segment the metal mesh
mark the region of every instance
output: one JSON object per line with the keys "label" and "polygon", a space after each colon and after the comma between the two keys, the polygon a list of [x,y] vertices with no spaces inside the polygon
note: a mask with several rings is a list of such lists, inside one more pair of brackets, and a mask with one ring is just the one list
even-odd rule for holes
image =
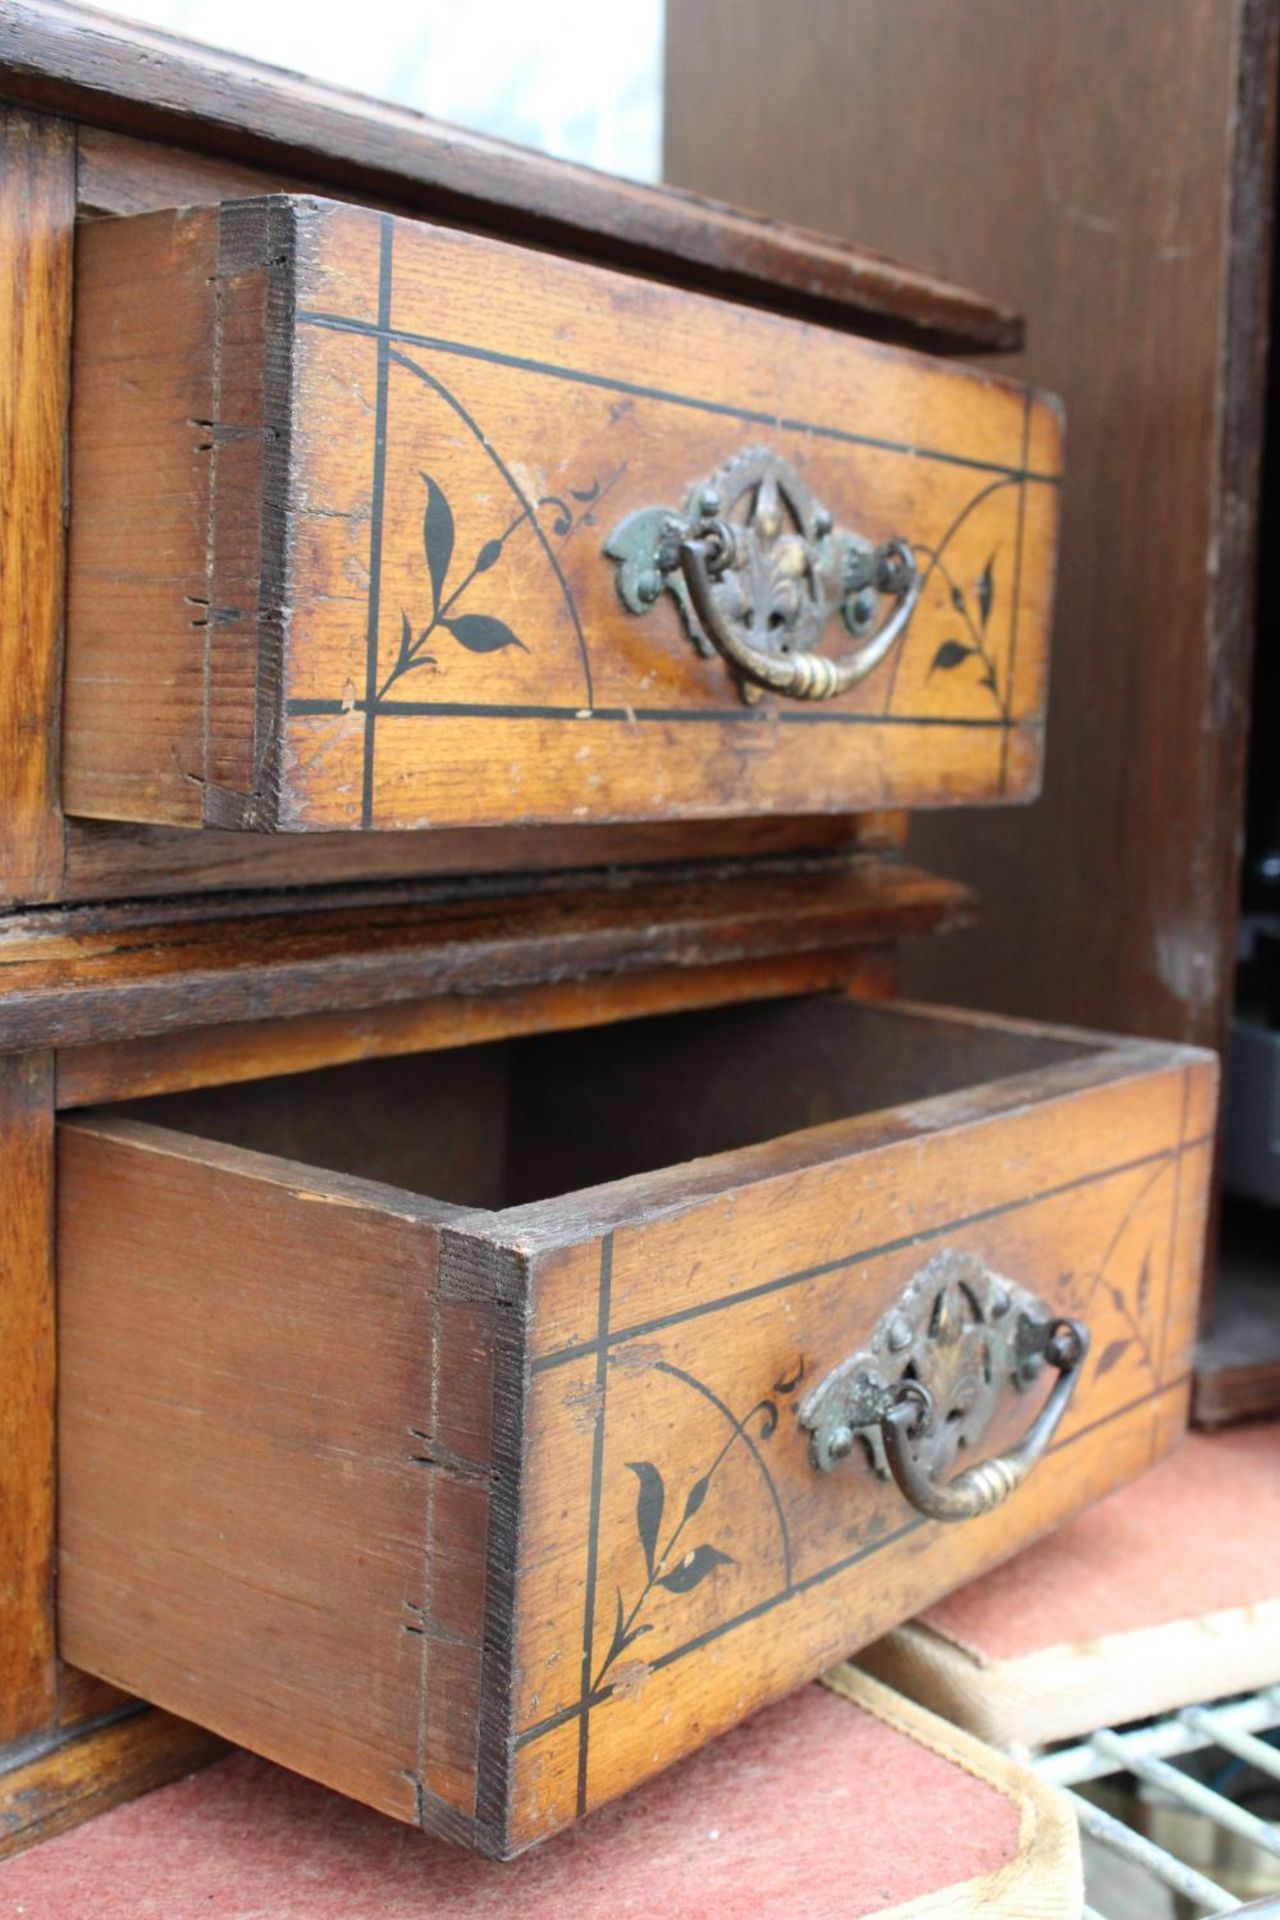
{"label": "metal mesh", "polygon": [[[1280,1748],[1265,1737],[1280,1728],[1280,1685],[1247,1697],[1189,1707],[1162,1719],[1126,1729],[1102,1728],[1078,1743],[1036,1756],[1031,1763],[1041,1777],[1065,1791],[1073,1803],[1085,1841],[1087,1891],[1097,1905],[1085,1907],[1087,1920],[1114,1920],[1143,1911],[1145,1920],[1162,1910],[1180,1920],[1225,1913],[1280,1920],[1280,1826],[1271,1815],[1280,1794]],[[1242,1803],[1251,1796],[1261,1811]]]}

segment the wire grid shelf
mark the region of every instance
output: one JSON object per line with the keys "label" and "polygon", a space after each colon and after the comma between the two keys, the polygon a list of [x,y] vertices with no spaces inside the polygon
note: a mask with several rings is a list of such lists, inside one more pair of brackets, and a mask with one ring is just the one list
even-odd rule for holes
{"label": "wire grid shelf", "polygon": [[[1103,1728],[1078,1743],[1033,1757],[1033,1770],[1068,1794],[1083,1832],[1099,1849],[1135,1868],[1185,1902],[1196,1915],[1234,1914],[1256,1920],[1280,1920],[1280,1892],[1244,1901],[1207,1874],[1080,1794],[1079,1787],[1127,1774],[1168,1805],[1202,1817],[1218,1833],[1234,1836],[1280,1861],[1280,1826],[1251,1812],[1216,1787],[1171,1763],[1212,1749],[1280,1784],[1280,1749],[1263,1737],[1280,1727],[1280,1685],[1247,1697],[1187,1707],[1160,1720],[1127,1730]],[[1086,1920],[1110,1920],[1096,1908],[1085,1907]]]}

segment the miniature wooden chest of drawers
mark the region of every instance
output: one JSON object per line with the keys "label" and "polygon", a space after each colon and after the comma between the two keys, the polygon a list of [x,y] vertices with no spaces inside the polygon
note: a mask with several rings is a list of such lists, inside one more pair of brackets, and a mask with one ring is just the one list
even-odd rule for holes
{"label": "miniature wooden chest of drawers", "polygon": [[0,1126],[1,1542],[17,1571],[0,1585],[0,1851],[203,1757],[210,1728],[448,1838],[506,1857],[629,1788],[1150,1462],[1181,1430],[1210,1151],[1214,1063],[1199,1052],[892,1004],[896,942],[965,917],[967,892],[898,862],[908,809],[1029,800],[1040,782],[1061,456],[1057,403],[944,356],[1016,343],[1017,323],[977,298],[834,242],[543,161],[46,0],[0,8],[0,351],[6,459],[0,462]]}

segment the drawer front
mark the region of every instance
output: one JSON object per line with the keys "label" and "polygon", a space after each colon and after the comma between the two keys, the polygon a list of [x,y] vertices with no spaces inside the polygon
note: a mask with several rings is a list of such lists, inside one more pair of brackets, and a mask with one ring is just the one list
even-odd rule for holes
{"label": "drawer front", "polygon": [[[869,1147],[719,1192],[695,1207],[630,1218],[539,1263],[514,1672],[517,1681],[510,1784],[512,1828],[526,1839],[589,1809],[880,1631],[1145,1466],[1174,1441],[1185,1419],[1213,1118],[1212,1069],[1192,1067],[1095,1086]],[[854,1353],[939,1255],[968,1255],[1087,1327],[1091,1344],[1080,1381],[1046,1458],[1003,1506],[957,1526],[928,1521],[856,1454],[835,1471],[817,1472],[799,1414],[812,1387]],[[1017,1442],[1045,1394],[1010,1392],[971,1461]],[[586,1515],[570,1544],[560,1515]],[[936,1354],[945,1392],[946,1344]]]}
{"label": "drawer front", "polygon": [[1028,799],[1039,785],[1061,455],[1057,404],[1007,381],[488,240],[354,208],[283,197],[93,224],[79,236],[64,792],[69,812],[121,820],[289,831],[628,821]]}
{"label": "drawer front", "polygon": [[[407,1820],[505,1856],[636,1784],[1146,1466],[1175,1440],[1185,1418],[1213,1118],[1214,1062],[1189,1050],[1140,1045],[1095,1048],[1029,1073],[502,1213],[462,1212],[116,1117],[65,1124],[59,1173],[61,1633],[70,1660]],[[814,1407],[833,1369],[870,1349],[895,1380],[909,1361],[933,1394],[938,1427],[967,1441],[934,1477],[1013,1452],[1051,1393],[1052,1367],[1018,1391],[990,1289],[998,1281],[1039,1319],[1077,1319],[1090,1340],[1047,1454],[998,1505],[957,1525],[929,1517],[873,1469],[861,1439],[844,1459],[815,1464]],[[990,1397],[972,1423],[975,1356],[994,1355]],[[909,1319],[913,1346],[883,1336],[894,1312]]]}

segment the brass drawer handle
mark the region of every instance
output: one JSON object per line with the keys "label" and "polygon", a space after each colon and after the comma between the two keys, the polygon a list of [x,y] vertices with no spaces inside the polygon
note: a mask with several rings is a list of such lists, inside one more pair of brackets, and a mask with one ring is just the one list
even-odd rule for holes
{"label": "brass drawer handle", "polygon": [[[885,658],[908,624],[921,591],[921,574],[908,544],[897,537],[877,545],[859,534],[835,528],[832,516],[788,463],[766,449],[755,447],[736,456],[691,490],[684,513],[661,507],[638,509],[621,522],[605,543],[604,554],[616,563],[619,595],[628,611],[643,615],[670,589],[694,643],[705,658],[719,651],[736,674],[744,699],[755,700],[763,689],[800,700],[827,700],[847,692]],[[835,613],[860,644],[835,659],[813,651]]]}
{"label": "brass drawer handle", "polygon": [[[1081,1375],[1090,1337],[1082,1322],[1056,1316],[1033,1295],[1003,1279],[976,1256],[950,1251],[940,1254],[912,1280],[894,1308],[880,1320],[867,1347],[840,1363],[806,1398],[798,1410],[800,1423],[810,1434],[811,1459],[818,1471],[829,1472],[860,1450],[881,1478],[892,1477],[909,1502],[927,1518],[948,1523],[976,1517],[1002,1504],[1026,1478],[1049,1446]],[[1006,1390],[1026,1391],[1048,1366],[1058,1371],[1052,1391],[1021,1441],[1004,1453],[976,1463],[947,1482],[942,1479],[960,1451],[980,1443]]]}

